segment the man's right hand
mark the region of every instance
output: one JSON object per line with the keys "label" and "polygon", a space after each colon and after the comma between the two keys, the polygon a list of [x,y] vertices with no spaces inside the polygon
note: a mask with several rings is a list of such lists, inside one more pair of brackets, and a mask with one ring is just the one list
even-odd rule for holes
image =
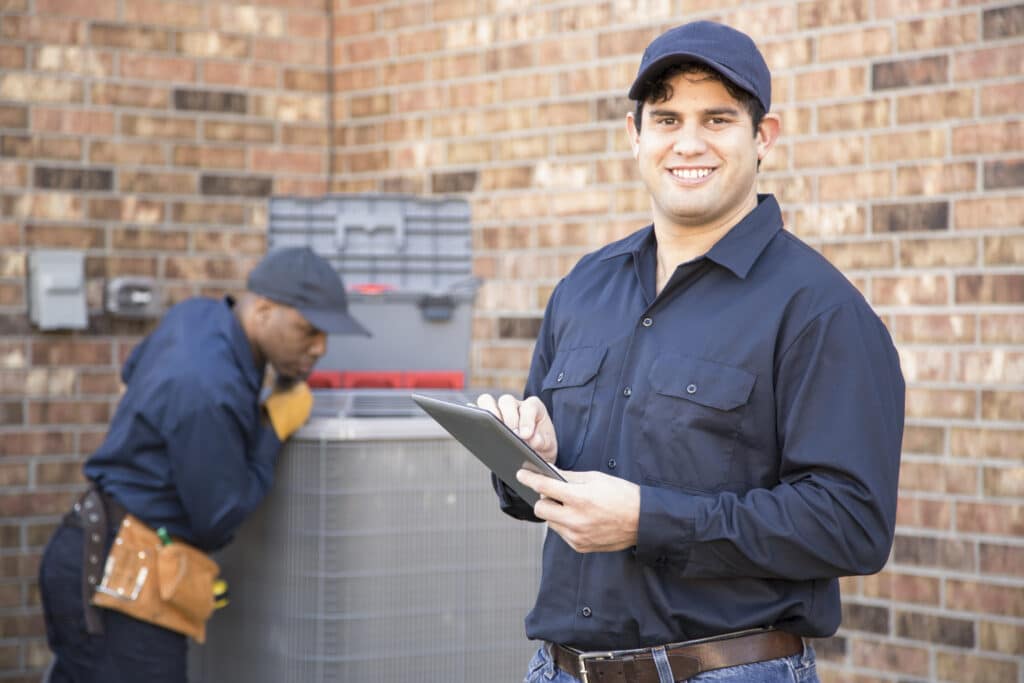
{"label": "man's right hand", "polygon": [[482,394],[477,399],[476,404],[498,417],[546,461],[554,465],[557,457],[557,439],[553,423],[543,402],[535,396],[520,401],[510,394],[505,394],[496,399],[489,394]]}

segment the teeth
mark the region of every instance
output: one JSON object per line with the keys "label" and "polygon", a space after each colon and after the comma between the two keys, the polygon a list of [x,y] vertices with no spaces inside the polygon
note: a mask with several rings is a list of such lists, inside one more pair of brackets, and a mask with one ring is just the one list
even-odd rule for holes
{"label": "teeth", "polygon": [[671,171],[674,176],[684,179],[688,179],[691,180],[704,178],[711,173],[711,169],[703,168],[705,169],[672,169]]}

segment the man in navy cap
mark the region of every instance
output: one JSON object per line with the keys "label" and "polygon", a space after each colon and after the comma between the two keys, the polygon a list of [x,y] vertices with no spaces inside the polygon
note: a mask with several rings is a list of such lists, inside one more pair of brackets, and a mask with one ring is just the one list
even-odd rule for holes
{"label": "man in navy cap", "polygon": [[776,141],[781,123],[771,111],[771,73],[751,38],[719,23],[695,22],[669,30],[649,44],[629,94],[637,106],[625,119],[630,142],[651,201],[653,224],[582,259],[557,287],[549,300],[522,402],[509,395],[479,400],[564,473],[566,483],[523,469],[517,477],[543,496],[531,507],[500,481],[494,481],[503,510],[514,517],[548,523],[539,596],[526,621],[527,635],[544,643],[530,663],[526,682],[669,683],[673,681],[816,681],[813,650],[803,638],[831,636],[840,624],[839,576],[877,572],[886,562],[893,538],[905,388],[890,335],[858,291],[828,262],[786,230],[775,197],[756,193],[757,169]]}
{"label": "man in navy cap", "polygon": [[[224,546],[269,490],[281,444],[308,419],[313,399],[304,380],[326,349],[326,334],[369,334],[348,314],[346,293],[340,277],[326,261],[305,247],[273,250],[249,274],[246,291],[237,299],[192,298],[171,308],[156,329],[133,350],[122,371],[125,390],[102,445],[87,461],[83,470],[91,485],[51,538],[43,556],[39,577],[49,643],[55,654],[49,683],[185,683],[187,642],[182,632],[89,604],[97,585],[103,583],[105,559],[123,518],[128,513],[175,544],[188,544],[206,553]],[[277,380],[267,399],[260,401],[268,365]],[[159,580],[150,574],[139,581]]]}

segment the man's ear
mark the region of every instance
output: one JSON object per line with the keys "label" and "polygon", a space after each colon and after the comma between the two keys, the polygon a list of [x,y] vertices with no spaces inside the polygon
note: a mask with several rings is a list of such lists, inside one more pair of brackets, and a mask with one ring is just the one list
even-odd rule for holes
{"label": "man's ear", "polygon": [[758,155],[759,162],[764,159],[772,148],[780,135],[781,127],[781,120],[778,114],[768,113],[762,119],[758,127],[757,135]]}
{"label": "man's ear", "polygon": [[267,298],[256,296],[253,302],[251,310],[254,321],[261,325],[265,325],[269,320],[275,304]]}
{"label": "man's ear", "polygon": [[635,119],[635,115],[632,111],[626,114],[626,125],[627,133],[632,150],[634,158],[638,158],[639,148],[639,139],[640,133]]}

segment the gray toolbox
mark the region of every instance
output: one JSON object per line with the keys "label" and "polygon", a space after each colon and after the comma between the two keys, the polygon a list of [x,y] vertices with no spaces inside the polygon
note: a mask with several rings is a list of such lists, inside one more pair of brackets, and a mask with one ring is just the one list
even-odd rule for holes
{"label": "gray toolbox", "polygon": [[371,331],[374,337],[332,336],[317,370],[420,371],[465,372],[468,367],[473,303],[478,284],[472,273],[472,243],[469,205],[465,200],[446,198],[422,198],[393,194],[331,195],[318,198],[275,197],[270,200],[268,249],[306,245],[327,259],[342,275],[350,296],[351,314]]}

